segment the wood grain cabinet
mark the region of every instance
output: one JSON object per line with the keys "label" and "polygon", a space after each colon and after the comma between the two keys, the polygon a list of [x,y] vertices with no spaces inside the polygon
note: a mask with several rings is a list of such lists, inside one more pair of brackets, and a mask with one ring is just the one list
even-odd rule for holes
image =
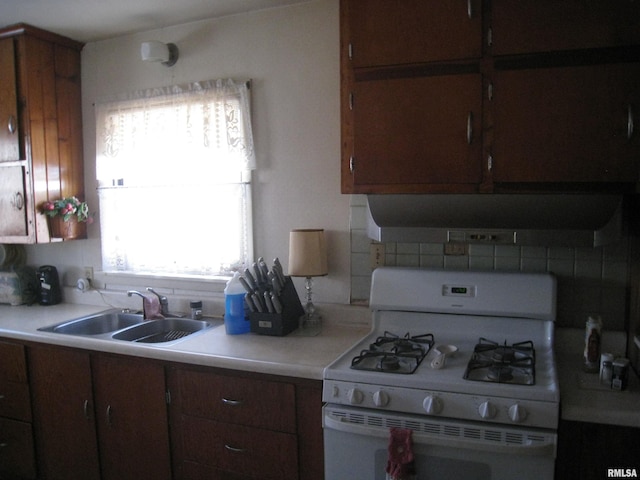
{"label": "wood grain cabinet", "polygon": [[92,354],[79,350],[45,346],[31,346],[29,356],[39,465],[41,478],[128,479],[152,478],[157,479],[171,479],[169,439],[164,374],[164,366],[148,360],[103,354]]}
{"label": "wood grain cabinet", "polygon": [[84,176],[82,152],[82,132],[80,78],[80,51],[83,45],[70,39],[26,25],[18,25],[0,29],[0,150],[0,219],[0,243],[44,243],[51,242],[46,217],[36,211],[43,201],[73,195],[84,198]]}
{"label": "wood grain cabinet", "polygon": [[0,341],[0,479],[35,479],[37,474],[36,467],[32,426],[32,417],[27,368],[24,346],[18,344]]}
{"label": "wood grain cabinet", "polygon": [[600,2],[536,0],[426,1],[341,0],[341,172],[343,193],[463,193],[576,191],[634,192],[640,171],[640,10],[632,0]]}
{"label": "wood grain cabinet", "polygon": [[[175,477],[183,479],[282,479],[322,479],[322,445],[320,389],[310,391],[291,382],[249,377],[239,372],[206,370],[175,367],[169,371],[169,385],[172,396],[171,411],[171,427]],[[299,418],[298,413],[311,411],[314,416]],[[317,397],[317,410],[310,397]]]}

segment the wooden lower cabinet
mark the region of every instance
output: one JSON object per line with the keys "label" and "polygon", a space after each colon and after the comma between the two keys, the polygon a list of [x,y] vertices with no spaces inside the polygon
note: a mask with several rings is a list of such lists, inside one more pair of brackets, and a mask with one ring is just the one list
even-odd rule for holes
{"label": "wooden lower cabinet", "polygon": [[31,406],[25,352],[24,346],[19,344],[0,341],[0,479],[35,479],[37,475],[35,458]]}
{"label": "wooden lower cabinet", "polygon": [[297,379],[250,374],[242,372],[177,366],[169,369],[168,382],[172,397],[170,410],[174,473],[177,479],[204,479],[273,480],[277,479],[300,480],[319,480],[324,479],[321,416],[321,382],[304,382]]}
{"label": "wooden lower cabinet", "polygon": [[555,478],[566,480],[598,480],[612,477],[608,474],[608,469],[635,469],[636,475],[640,475],[640,458],[638,454],[638,446],[640,442],[640,428],[570,421],[561,421],[559,425],[557,454]]}
{"label": "wooden lower cabinet", "polygon": [[40,478],[47,479],[132,479],[151,478],[160,480],[171,479],[170,451],[163,365],[149,360],[129,357],[90,353],[79,350],[46,346],[33,346],[28,349]]}
{"label": "wooden lower cabinet", "polygon": [[69,479],[100,480],[180,479],[191,480],[324,480],[321,381],[181,364],[30,342],[20,343],[0,340],[0,480],[65,480]]}

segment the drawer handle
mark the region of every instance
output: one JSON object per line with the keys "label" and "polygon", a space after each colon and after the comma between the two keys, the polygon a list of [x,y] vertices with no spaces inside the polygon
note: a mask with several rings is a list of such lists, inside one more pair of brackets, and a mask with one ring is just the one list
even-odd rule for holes
{"label": "drawer handle", "polygon": [[86,419],[88,420],[90,419],[89,412],[89,401],[87,400],[85,400],[83,406],[83,412]]}
{"label": "drawer handle", "polygon": [[469,112],[467,119],[467,142],[470,146],[473,140],[473,113]]}
{"label": "drawer handle", "polygon": [[0,448],[4,448],[8,446],[8,443],[4,442],[3,442],[1,443],[0,444]]}
{"label": "drawer handle", "polygon": [[0,394],[0,400],[4,399],[6,397],[4,395]]}
{"label": "drawer handle", "polygon": [[112,425],[112,409],[111,405],[108,405],[106,411],[106,422],[109,427],[113,426]]}
{"label": "drawer handle", "polygon": [[9,133],[14,134],[16,131],[17,130],[16,125],[16,119],[14,115],[10,115],[9,117],[7,126]]}
{"label": "drawer handle", "polygon": [[228,450],[235,453],[242,453],[246,452],[246,449],[233,447],[227,444],[225,444],[224,447]]}
{"label": "drawer handle", "polygon": [[23,209],[25,204],[23,196],[21,192],[16,192],[15,197],[14,195],[13,205],[17,210],[21,210]]}
{"label": "drawer handle", "polygon": [[225,398],[222,398],[222,402],[226,405],[233,406],[239,406],[243,404],[243,401],[239,400],[233,400]]}
{"label": "drawer handle", "polygon": [[630,141],[634,133],[634,116],[633,109],[631,105],[628,105],[627,118],[627,139]]}

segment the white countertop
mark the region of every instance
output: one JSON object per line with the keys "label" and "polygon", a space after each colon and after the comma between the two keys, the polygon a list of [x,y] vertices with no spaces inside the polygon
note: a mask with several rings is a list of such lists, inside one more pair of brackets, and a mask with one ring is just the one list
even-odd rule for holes
{"label": "white countertop", "polygon": [[296,331],[284,337],[267,336],[250,333],[239,335],[227,335],[221,320],[211,320],[216,326],[206,332],[186,338],[172,345],[144,344],[38,331],[40,328],[105,310],[101,307],[75,304],[61,304],[52,306],[16,306],[0,305],[0,337],[43,343],[192,364],[311,379],[322,380],[322,369],[369,332],[371,314],[367,308],[342,305],[320,305],[324,321],[321,333],[313,337],[298,336]]}
{"label": "white countertop", "polygon": [[[213,320],[215,328],[171,345],[145,344],[95,339],[87,336],[68,335],[38,331],[39,328],[104,310],[105,307],[75,304],[60,304],[53,306],[16,306],[0,305],[0,337],[157,359],[167,361],[319,380],[325,367],[369,332],[371,315],[368,308],[343,305],[321,305],[324,316],[322,332],[316,337],[297,336],[296,332],[283,337],[266,336],[257,334],[227,335],[221,320]],[[616,391],[599,386],[598,375],[582,372],[583,331],[579,329],[556,329],[556,352],[561,398],[561,419],[568,420],[628,426],[640,428],[640,382],[634,372],[630,370],[628,390]],[[623,332],[603,332],[603,351],[622,354],[625,348],[625,336]]]}
{"label": "white countertop", "polygon": [[[640,381],[630,366],[628,388],[623,391],[612,390],[599,384],[599,374],[583,372],[582,365],[584,342],[584,329],[556,329],[555,349],[558,366],[561,400],[561,419],[566,420],[636,427],[640,429]],[[616,356],[624,356],[626,336],[623,332],[611,332],[603,331],[602,351],[612,353]]]}

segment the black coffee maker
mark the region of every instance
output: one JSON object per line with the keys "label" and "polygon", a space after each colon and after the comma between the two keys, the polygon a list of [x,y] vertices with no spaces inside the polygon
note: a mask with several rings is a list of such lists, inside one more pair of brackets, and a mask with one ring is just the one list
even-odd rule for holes
{"label": "black coffee maker", "polygon": [[57,270],[54,266],[46,265],[38,268],[38,277],[40,284],[40,305],[54,305],[60,303],[62,299],[59,278]]}

